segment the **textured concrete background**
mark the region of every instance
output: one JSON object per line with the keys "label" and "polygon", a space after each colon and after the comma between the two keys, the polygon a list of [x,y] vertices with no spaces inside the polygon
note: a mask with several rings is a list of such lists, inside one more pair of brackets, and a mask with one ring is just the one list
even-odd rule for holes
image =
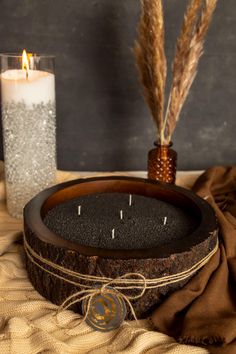
{"label": "textured concrete background", "polygon": [[[132,50],[140,8],[137,0],[0,0],[0,52],[21,51],[24,47],[30,51],[55,54],[57,67],[57,122],[58,164],[59,168],[73,170],[138,170],[146,168],[146,156],[155,138],[155,129],[148,111],[141,95],[141,90],[138,83]],[[236,163],[236,38],[236,11],[235,0],[219,0],[218,7],[208,36],[204,54],[199,67],[199,72],[181,116],[180,122],[173,138],[174,144],[179,156],[179,169],[201,169],[217,164],[232,164]],[[186,0],[165,0],[166,30],[166,48],[169,61],[173,57],[175,42],[183,16]]]}

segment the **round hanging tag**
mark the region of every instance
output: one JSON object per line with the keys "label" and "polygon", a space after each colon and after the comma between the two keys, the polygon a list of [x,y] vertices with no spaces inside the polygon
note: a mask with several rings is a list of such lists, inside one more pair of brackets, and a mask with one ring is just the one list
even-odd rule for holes
{"label": "round hanging tag", "polygon": [[82,303],[82,307],[83,315],[87,314],[86,320],[87,324],[96,330],[104,332],[110,331],[115,329],[119,327],[123,322],[125,318],[126,314],[126,306],[124,300],[117,294],[115,290],[109,287],[103,293],[97,294],[93,297],[88,308],[88,299],[85,299]]}

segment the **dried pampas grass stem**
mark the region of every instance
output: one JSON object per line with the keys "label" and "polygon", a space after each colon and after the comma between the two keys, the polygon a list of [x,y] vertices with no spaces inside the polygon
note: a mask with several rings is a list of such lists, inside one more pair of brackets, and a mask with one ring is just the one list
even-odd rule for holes
{"label": "dried pampas grass stem", "polygon": [[204,6],[200,12],[202,1],[196,0],[192,0],[190,4],[185,17],[181,34],[177,42],[177,47],[173,67],[173,79],[165,121],[168,140],[170,140],[178,121],[181,110],[188,94],[191,86],[197,73],[197,68],[199,60],[203,52],[204,39],[210,24],[212,16],[216,6],[217,0],[206,0]]}
{"label": "dried pampas grass stem", "polygon": [[142,6],[140,23],[138,28],[139,38],[136,43],[135,48],[136,59],[141,81],[143,86],[144,95],[157,127],[158,138],[162,143],[164,139],[164,122],[165,88],[167,67],[164,46],[164,30],[163,9],[161,0],[144,0],[141,2]]}
{"label": "dried pampas grass stem", "polygon": [[[174,106],[177,100],[175,94],[176,88],[180,87],[183,73],[185,69],[186,62],[186,58],[188,58],[191,44],[192,37],[194,32],[197,21],[199,17],[199,13],[202,5],[202,0],[192,0],[189,4],[186,11],[180,35],[177,40],[175,57],[173,63],[173,79],[171,88],[171,92],[169,96],[168,104],[164,123],[166,126],[167,120],[167,116],[170,121],[173,117]],[[168,126],[172,125],[168,120]]]}

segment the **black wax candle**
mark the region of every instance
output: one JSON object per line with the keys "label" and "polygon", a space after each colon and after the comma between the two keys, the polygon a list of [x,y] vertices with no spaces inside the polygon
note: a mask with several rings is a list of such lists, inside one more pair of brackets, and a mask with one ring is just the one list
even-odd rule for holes
{"label": "black wax candle", "polygon": [[80,244],[94,247],[110,249],[140,249],[156,247],[167,243],[171,243],[172,240],[183,242],[184,238],[193,231],[196,226],[196,220],[185,210],[163,201],[138,195],[132,195],[120,193],[103,193],[83,196],[61,203],[49,211],[44,218],[44,222],[49,229],[63,238]]}

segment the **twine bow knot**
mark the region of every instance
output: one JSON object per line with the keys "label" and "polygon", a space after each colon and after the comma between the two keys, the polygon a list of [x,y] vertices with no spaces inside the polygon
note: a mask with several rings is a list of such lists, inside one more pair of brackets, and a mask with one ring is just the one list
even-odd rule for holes
{"label": "twine bow knot", "polygon": [[[146,279],[142,274],[138,273],[128,273],[124,275],[114,279],[106,283],[101,286],[97,286],[90,289],[84,289],[77,292],[71,295],[67,298],[65,300],[59,307],[57,312],[67,309],[71,306],[75,304],[83,302],[84,300],[88,300],[86,308],[86,311],[84,315],[83,321],[87,321],[86,320],[90,311],[92,301],[95,296],[109,293],[123,300],[127,303],[130,309],[132,315],[135,320],[138,321],[134,308],[131,301],[141,298],[144,294],[147,288],[147,284]],[[143,281],[143,286],[139,287],[140,293],[136,295],[131,295],[125,294],[120,290],[129,290],[131,287],[115,285],[121,283],[128,278],[132,278],[135,282],[135,278],[139,278]]]}

